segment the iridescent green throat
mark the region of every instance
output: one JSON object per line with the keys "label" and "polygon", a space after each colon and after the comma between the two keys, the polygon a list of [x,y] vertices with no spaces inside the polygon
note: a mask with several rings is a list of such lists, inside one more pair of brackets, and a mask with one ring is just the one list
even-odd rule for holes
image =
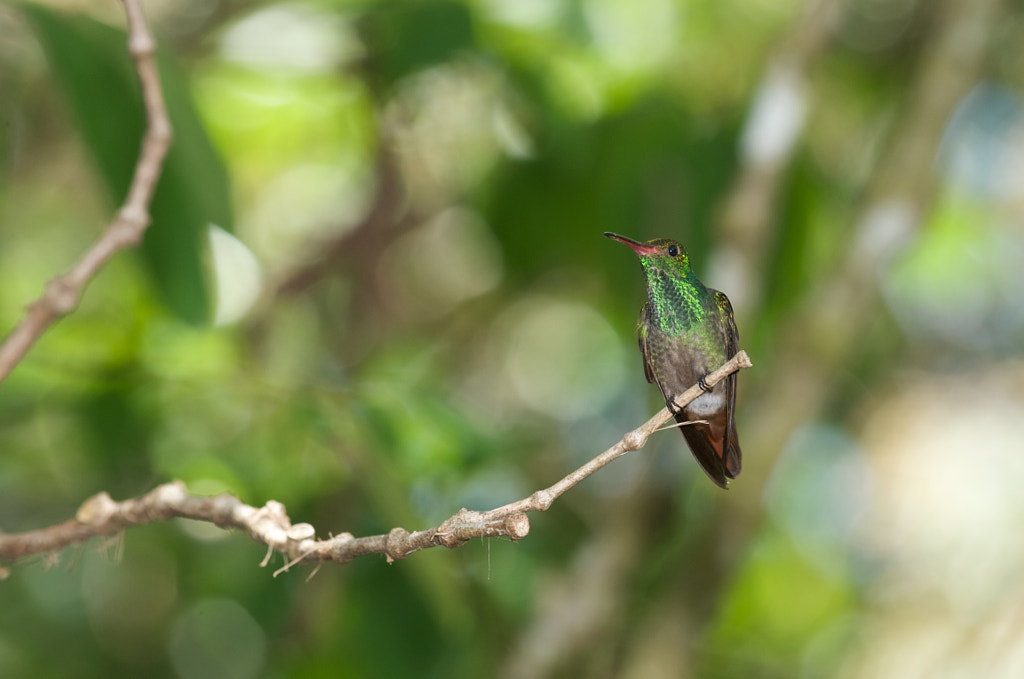
{"label": "iridescent green throat", "polygon": [[687,333],[703,323],[707,310],[701,299],[708,294],[706,289],[688,269],[684,272],[671,272],[661,268],[658,264],[645,258],[641,260],[647,282],[649,298],[648,319],[658,330],[670,336],[679,336]]}

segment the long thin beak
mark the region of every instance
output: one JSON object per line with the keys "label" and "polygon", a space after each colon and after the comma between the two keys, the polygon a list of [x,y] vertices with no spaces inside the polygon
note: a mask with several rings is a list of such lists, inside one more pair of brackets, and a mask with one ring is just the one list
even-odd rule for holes
{"label": "long thin beak", "polygon": [[651,255],[658,251],[657,247],[648,245],[626,237],[610,232],[604,232],[604,236],[620,242],[628,246],[639,256]]}

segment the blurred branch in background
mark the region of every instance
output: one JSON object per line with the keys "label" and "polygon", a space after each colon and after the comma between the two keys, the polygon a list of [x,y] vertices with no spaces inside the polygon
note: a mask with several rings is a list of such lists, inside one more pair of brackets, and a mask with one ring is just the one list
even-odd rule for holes
{"label": "blurred branch in background", "polygon": [[[286,568],[307,561],[350,561],[356,557],[369,554],[384,554],[391,561],[403,558],[417,551],[437,546],[457,548],[474,538],[507,536],[515,542],[529,533],[528,511],[547,511],[561,495],[620,456],[641,449],[652,434],[673,417],[667,406],[638,428],[628,433],[617,443],[556,483],[521,500],[487,511],[472,511],[464,508],[437,527],[411,533],[396,527],[386,534],[357,538],[346,532],[326,540],[315,540],[315,528],[308,523],[292,524],[283,504],[272,500],[259,510],[226,493],[213,498],[188,495],[183,482],[168,483],[139,498],[116,502],[105,492],[94,496],[81,505],[74,519],[55,526],[16,534],[0,533],[0,561],[11,561],[37,554],[49,553],[94,538],[114,535],[129,527],[176,518],[186,518],[210,522],[222,528],[239,529],[289,558]],[[705,378],[704,385],[695,385],[674,399],[677,407],[684,407],[728,375],[752,365],[745,351],[741,351]]]}
{"label": "blurred branch in background", "polygon": [[128,50],[135,63],[141,86],[146,113],[147,123],[136,168],[125,202],[103,235],[69,272],[48,282],[43,296],[30,304],[26,315],[0,346],[0,383],[8,376],[40,337],[54,322],[74,309],[86,285],[107,260],[122,249],[139,244],[150,221],[149,208],[172,137],[170,121],[166,110],[155,59],[156,44],[147,26],[138,0],[123,0],[127,18]]}
{"label": "blurred branch in background", "polygon": [[723,280],[722,287],[730,291],[739,327],[744,327],[749,316],[762,305],[764,262],[769,258],[772,223],[778,213],[777,202],[781,186],[812,110],[814,96],[810,89],[809,74],[827,45],[849,4],[849,0],[816,0],[809,3],[793,27],[783,36],[775,55],[770,58],[759,83],[742,133],[739,152],[741,164],[729,194],[725,197],[720,216],[721,245],[715,253],[714,272]]}
{"label": "blurred branch in background", "polygon": [[410,212],[398,167],[386,139],[381,138],[376,156],[376,186],[373,202],[360,222],[337,238],[320,246],[320,253],[312,261],[296,271],[290,272],[274,291],[274,297],[300,295],[322,277],[336,269],[340,260],[349,260],[360,266],[356,275],[360,282],[359,288],[367,287],[367,279],[371,274],[367,267],[377,261],[380,251],[402,233],[423,222]]}

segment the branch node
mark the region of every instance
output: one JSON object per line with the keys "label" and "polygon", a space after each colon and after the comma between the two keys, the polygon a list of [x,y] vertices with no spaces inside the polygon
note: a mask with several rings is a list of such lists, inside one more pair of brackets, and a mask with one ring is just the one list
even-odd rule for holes
{"label": "branch node", "polygon": [[432,536],[432,542],[437,545],[452,549],[460,547],[468,541],[468,539],[457,534],[451,532],[439,530]]}
{"label": "branch node", "polygon": [[142,14],[141,6],[136,2],[124,1],[127,16],[128,30],[129,35],[127,44],[130,55],[137,61],[141,60],[150,56],[155,52],[156,45]]}
{"label": "branch node", "polygon": [[470,527],[481,524],[481,513],[463,507],[454,515],[441,524],[432,535],[431,542],[436,545],[443,546],[450,549],[459,547],[469,540],[464,534]]}
{"label": "branch node", "polygon": [[183,482],[178,480],[161,485],[157,488],[154,494],[158,503],[163,507],[176,507],[183,503],[187,496],[187,490]]}
{"label": "branch node", "polygon": [[118,505],[112,499],[108,493],[104,491],[89,498],[80,506],[76,513],[76,520],[81,523],[91,525],[99,525],[105,523],[116,513]]}
{"label": "branch node", "polygon": [[543,489],[535,492],[532,497],[537,508],[542,511],[549,509],[557,496],[553,495],[548,489]]}
{"label": "branch node", "polygon": [[530,526],[529,519],[526,513],[517,513],[506,518],[504,524],[504,529],[511,540],[515,542],[528,535],[530,530]]}
{"label": "branch node", "polygon": [[407,555],[407,548],[410,535],[404,528],[396,527],[389,532],[386,540],[385,549],[385,555],[389,564]]}
{"label": "branch node", "polygon": [[630,451],[634,451],[638,450],[644,446],[648,437],[641,429],[636,429],[627,433],[622,439],[626,450]]}
{"label": "branch node", "polygon": [[251,535],[262,541],[272,545],[277,549],[283,551],[289,541],[288,532],[291,527],[284,505],[277,501],[270,500],[262,507],[253,511],[252,507],[239,503],[233,496],[227,495],[218,496],[217,500],[224,500],[224,505],[218,513],[226,517],[225,524],[231,525],[230,517],[243,511],[248,515],[241,518],[241,523],[246,526]]}
{"label": "branch node", "polygon": [[165,148],[168,148],[173,139],[173,129],[168,119],[164,118],[158,118],[153,120],[148,132],[148,137],[155,143]]}
{"label": "branch node", "polygon": [[70,313],[75,307],[77,303],[77,287],[65,274],[53,279],[46,284],[44,296],[45,302],[53,313],[59,316]]}
{"label": "branch node", "polygon": [[261,511],[264,517],[278,525],[284,527],[290,526],[290,520],[287,514],[286,508],[281,502],[273,500],[268,500],[265,504]]}
{"label": "branch node", "polygon": [[310,523],[299,523],[290,527],[286,532],[289,541],[300,542],[304,540],[310,539],[315,536],[315,529]]}
{"label": "branch node", "polygon": [[120,209],[115,223],[111,228],[110,238],[119,247],[126,247],[136,245],[141,242],[143,234],[151,219],[147,211],[138,205],[128,204]]}

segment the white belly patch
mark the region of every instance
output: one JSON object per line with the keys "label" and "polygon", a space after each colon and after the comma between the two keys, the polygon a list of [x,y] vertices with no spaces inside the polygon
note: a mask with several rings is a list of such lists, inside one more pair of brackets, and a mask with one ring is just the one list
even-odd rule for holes
{"label": "white belly patch", "polygon": [[705,416],[713,414],[723,407],[725,399],[725,394],[724,390],[720,392],[708,392],[703,394],[689,404],[686,408],[692,415]]}

